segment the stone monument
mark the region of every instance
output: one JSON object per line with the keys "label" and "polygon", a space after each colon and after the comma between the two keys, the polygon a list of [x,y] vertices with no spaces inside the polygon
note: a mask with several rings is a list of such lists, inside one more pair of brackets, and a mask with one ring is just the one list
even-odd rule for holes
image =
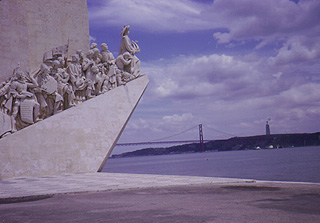
{"label": "stone monument", "polygon": [[[24,31],[31,35],[25,38],[18,39],[17,45],[22,46],[26,39],[29,44],[17,55],[12,57],[11,64],[19,60],[9,76],[5,74],[5,79],[0,86],[0,154],[0,179],[21,176],[35,176],[52,175],[64,173],[77,173],[101,171],[136,106],[143,94],[149,82],[148,78],[140,73],[140,62],[136,55],[140,50],[137,44],[128,37],[130,26],[123,26],[121,33],[122,38],[118,58],[114,57],[108,49],[106,42],[102,44],[99,51],[97,44],[93,43],[89,50],[86,1],[80,1],[75,3],[65,0],[55,1],[55,12],[58,17],[64,13],[67,8],[78,13],[83,11],[84,17],[80,16],[86,26],[73,26],[76,21],[66,21],[60,26],[52,26],[51,19],[52,14],[49,1],[30,0],[22,1],[17,0],[11,1],[5,0],[0,2],[1,12],[13,10],[21,4],[25,9],[17,12],[17,18],[24,17],[27,27]],[[40,35],[35,37],[31,34],[36,30],[36,24],[43,24],[44,30],[50,34],[56,33],[57,38],[43,40],[44,36]],[[11,20],[10,16],[7,21],[1,21],[1,26],[8,24],[8,29],[12,28],[12,33],[19,27],[21,20]],[[37,3],[42,4],[47,3],[47,10],[35,13],[32,6]],[[60,17],[67,20],[75,20],[79,17]],[[33,40],[39,40],[39,44],[33,48]],[[14,48],[9,50],[9,55],[15,55]],[[39,48],[43,50],[42,57],[38,55]],[[22,53],[35,56],[30,58]],[[74,10],[82,7],[86,8],[78,11]],[[69,43],[63,44],[67,37]],[[83,33],[83,38],[78,35]]]}
{"label": "stone monument", "polygon": [[35,71],[43,60],[43,56],[45,52],[50,52],[54,48],[68,44],[69,55],[76,53],[76,50],[81,49],[86,52],[89,47],[89,28],[87,4],[86,0],[78,0],[74,1],[62,0],[1,0],[0,3],[0,47],[1,51],[0,58],[0,82],[11,76],[13,69],[17,66],[16,62],[19,62],[21,66],[31,72]]}

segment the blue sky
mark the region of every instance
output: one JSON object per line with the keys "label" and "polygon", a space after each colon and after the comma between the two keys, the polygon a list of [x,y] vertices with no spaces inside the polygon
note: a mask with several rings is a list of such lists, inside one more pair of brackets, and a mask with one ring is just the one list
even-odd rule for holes
{"label": "blue sky", "polygon": [[[118,142],[130,142],[149,141],[178,133],[202,123],[204,127],[204,139],[223,139],[232,136],[245,136],[265,134],[265,121],[270,119],[271,133],[296,133],[320,131],[320,1],[316,0],[291,1],[287,0],[217,0],[213,1],[201,0],[87,0],[91,40],[100,44],[106,42],[113,53],[117,57],[121,38],[120,32],[123,25],[130,25],[130,38],[137,41],[142,51],[137,55],[141,61],[142,72],[148,75],[150,83],[144,96]],[[198,139],[197,128],[171,139]]]}

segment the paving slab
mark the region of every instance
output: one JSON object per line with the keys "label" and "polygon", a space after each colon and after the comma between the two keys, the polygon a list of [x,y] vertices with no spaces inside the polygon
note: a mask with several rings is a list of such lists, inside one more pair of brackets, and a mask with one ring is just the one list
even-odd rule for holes
{"label": "paving slab", "polygon": [[[43,223],[68,222],[132,222],[147,223],[152,222],[163,223],[174,222],[211,223],[230,222],[245,223],[249,222],[266,223],[298,223],[302,222],[315,223],[320,222],[320,184],[285,182],[251,181],[234,179],[186,177],[126,174],[108,174],[90,175],[90,179],[82,174],[76,177],[60,177],[48,178],[52,180],[60,180],[69,179],[69,183],[54,182],[55,191],[47,183],[36,188],[39,194],[44,192],[39,189],[49,188],[53,194],[15,198],[6,198],[0,199],[0,222],[39,222]],[[6,182],[2,185],[14,185],[16,181],[23,182],[18,189],[23,191],[23,183],[32,183],[32,187],[37,182],[44,182],[48,179],[36,179],[24,178]],[[66,191],[83,191],[80,186],[81,180],[86,187],[87,193],[69,193]],[[105,177],[108,179],[119,180],[116,185],[100,179]],[[95,188],[96,184],[103,185]],[[27,192],[33,191],[28,187]],[[104,191],[98,192],[99,187]],[[66,185],[75,189],[69,188]]]}
{"label": "paving slab", "polygon": [[48,195],[85,192],[92,192],[116,190],[124,189],[147,188],[169,186],[188,185],[211,184],[233,183],[246,182],[253,182],[253,180],[247,179],[222,178],[208,177],[183,176],[163,175],[137,174],[111,173],[104,173],[100,172],[98,173],[92,173],[76,174],[62,175],[43,177],[22,177],[9,179],[0,181],[0,199],[7,198],[20,198],[32,196]]}

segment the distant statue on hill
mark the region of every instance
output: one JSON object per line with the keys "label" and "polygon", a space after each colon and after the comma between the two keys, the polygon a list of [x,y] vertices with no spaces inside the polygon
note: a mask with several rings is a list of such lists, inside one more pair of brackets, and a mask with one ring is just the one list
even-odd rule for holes
{"label": "distant statue on hill", "polygon": [[270,128],[269,121],[266,121],[266,135],[270,135],[271,133]]}

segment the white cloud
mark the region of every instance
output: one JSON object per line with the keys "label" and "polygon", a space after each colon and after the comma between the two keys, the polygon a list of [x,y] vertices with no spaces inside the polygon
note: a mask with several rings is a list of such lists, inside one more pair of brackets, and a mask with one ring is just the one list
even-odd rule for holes
{"label": "white cloud", "polygon": [[283,40],[288,36],[299,33],[301,35],[312,33],[314,35],[317,30],[319,35],[319,14],[320,2],[316,0],[305,1],[301,1],[297,4],[289,0],[271,0],[267,1],[247,0],[237,1],[239,0],[215,0],[211,5],[190,0],[177,0],[173,1],[167,0],[100,0],[98,6],[89,6],[90,21],[95,24],[113,25],[118,27],[128,23],[147,30],[156,32],[161,31],[179,31],[210,30],[220,28],[230,31],[223,34],[220,30],[214,35],[222,44],[230,40],[246,40],[250,39],[265,40],[265,38],[277,38]]}
{"label": "white cloud", "polygon": [[282,64],[299,63],[307,61],[311,61],[316,59],[320,59],[320,38],[318,38],[316,42],[309,44],[305,42],[306,38],[304,37],[301,37],[297,38],[291,38],[285,43],[283,47],[279,49],[278,53],[275,57],[271,57],[269,61],[273,64],[281,65]]}
{"label": "white cloud", "polygon": [[96,38],[90,35],[89,38],[90,43],[96,41]]}
{"label": "white cloud", "polygon": [[223,33],[219,32],[214,33],[213,36],[217,39],[218,43],[223,44],[234,42],[241,44],[246,41],[251,41],[253,40],[257,42],[255,49],[259,50],[269,45],[273,46],[278,49],[275,56],[271,57],[269,63],[280,65],[320,59],[320,25],[319,21],[320,1],[315,0],[294,2],[287,0],[271,0],[267,1],[245,0],[240,1],[234,0],[225,1],[223,0],[216,0],[211,7],[209,7],[202,13],[204,18],[212,21],[219,20],[221,27],[228,31]]}
{"label": "white cloud", "polygon": [[259,50],[269,45],[274,47],[277,54],[270,57],[269,62],[273,65],[283,65],[303,61],[320,60],[320,25],[319,21],[320,1],[316,0],[300,1],[298,3],[288,0],[270,0],[266,1],[248,0],[215,0],[212,4],[196,2],[191,0],[164,0],[160,1],[156,0],[102,0],[97,7],[89,7],[89,16],[92,26],[99,25],[122,27],[125,24],[130,24],[141,30],[148,32],[186,32],[198,30],[215,30],[213,36],[219,44],[227,44],[228,47],[254,40],[256,44],[255,49]]}
{"label": "white cloud", "polygon": [[291,108],[305,105],[306,107],[320,106],[320,84],[318,83],[307,83],[300,86],[293,87],[281,93],[280,96],[283,99],[280,101],[285,101],[287,105],[291,106]]}
{"label": "white cloud", "polygon": [[267,1],[245,0],[240,1],[234,0],[225,1],[223,0],[216,0],[213,5],[203,12],[204,18],[211,20],[219,20],[221,26],[229,30],[233,40],[245,39],[257,39],[274,38],[275,35],[279,37],[283,40],[288,36],[298,33],[303,34],[310,31],[313,32],[319,27],[319,23],[317,21],[320,4],[319,1],[301,1],[297,4],[288,0],[271,0]]}
{"label": "white cloud", "polygon": [[131,129],[135,130],[140,129],[146,129],[150,127],[148,122],[145,119],[141,118],[137,118],[139,119],[134,119],[133,121],[128,124],[128,128]]}
{"label": "white cloud", "polygon": [[216,0],[211,4],[198,2],[190,0],[160,0],[100,0],[98,6],[89,6],[89,18],[92,25],[100,24],[101,25],[121,27],[125,24],[130,24],[145,30],[153,32],[185,32],[199,30],[207,30],[222,29],[226,30],[225,32],[217,31],[212,36],[217,39],[219,43],[228,43],[232,41],[254,40],[258,41],[257,49],[276,42],[285,42],[293,36],[306,36],[316,42],[320,33],[319,13],[320,7],[320,1],[316,0],[300,1],[298,3],[288,0],[270,0],[266,1],[248,0]]}
{"label": "white cloud", "polygon": [[[231,56],[212,54],[212,55],[197,57],[182,57],[170,60],[166,66],[162,64],[158,66],[153,64],[146,70],[155,70],[158,72],[149,74],[151,76],[152,84],[153,93],[155,97],[161,97],[185,99],[190,99],[202,97],[208,97],[218,99],[223,98],[226,100],[236,100],[240,98],[257,95],[265,94],[266,87],[270,85],[272,81],[276,81],[276,78],[271,75],[265,75],[257,68],[257,64],[250,62],[250,63]],[[260,82],[263,86],[256,86]]]}
{"label": "white cloud", "polygon": [[178,85],[170,78],[163,80],[161,84],[156,87],[156,91],[160,96],[164,97],[172,95],[178,89]]}
{"label": "white cloud", "polygon": [[218,39],[218,43],[222,44],[225,43],[229,43],[231,40],[231,35],[229,33],[225,33],[217,32],[213,34],[213,37],[217,39]]}
{"label": "white cloud", "polygon": [[272,75],[278,79],[282,76],[282,72],[278,72]]}
{"label": "white cloud", "polygon": [[200,14],[205,7],[203,4],[188,0],[177,0],[173,1],[169,0],[108,0],[109,1],[104,0],[99,7],[89,7],[90,19],[92,22],[101,24],[118,26],[122,26],[125,24],[129,24],[149,30],[158,32],[159,31],[181,31],[198,30],[208,28],[209,26],[208,22],[201,19]]}
{"label": "white cloud", "polygon": [[192,121],[193,117],[194,116],[190,113],[184,113],[181,115],[176,114],[169,116],[164,116],[162,119],[167,123],[171,123],[169,124],[175,123],[188,122]]}

